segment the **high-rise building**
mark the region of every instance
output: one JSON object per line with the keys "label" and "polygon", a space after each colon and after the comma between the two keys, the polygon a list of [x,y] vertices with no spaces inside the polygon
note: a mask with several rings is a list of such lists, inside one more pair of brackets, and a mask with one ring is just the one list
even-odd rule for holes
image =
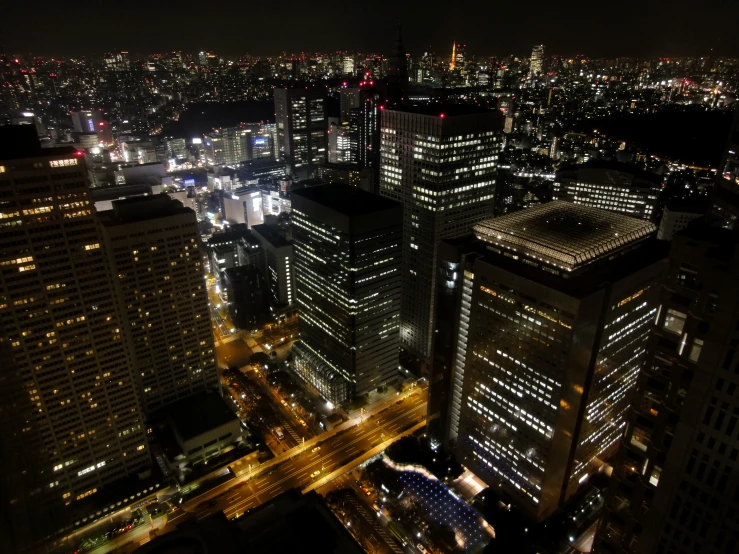
{"label": "high-rise building", "polygon": [[32,126],[10,127],[0,127],[2,148],[0,164],[0,346],[2,357],[0,377],[0,439],[6,500],[3,512],[13,519],[18,545],[44,539],[52,532],[73,524],[75,519],[94,515],[76,511],[82,501],[99,493],[105,486],[150,467],[150,457],[133,360],[125,334],[125,326],[115,294],[101,234],[91,202],[84,159],[71,148],[41,149]]}
{"label": "high-rise building", "polygon": [[652,218],[662,186],[662,179],[659,175],[643,170],[637,166],[609,161],[594,160],[581,164],[575,164],[562,167],[557,171],[553,186],[552,198],[566,200],[574,203],[603,209],[648,220]]}
{"label": "high-rise building", "polygon": [[388,84],[387,93],[388,98],[395,106],[404,103],[407,98],[409,81],[408,72],[408,63],[403,43],[400,24],[398,25],[396,37],[391,54],[388,58],[388,65],[386,79]]}
{"label": "high-rise building", "polygon": [[277,88],[274,93],[278,142],[281,159],[287,163],[293,176],[300,178],[310,177],[320,164],[326,162],[327,148],[326,93],[324,88],[299,88],[283,89]]}
{"label": "high-rise building", "polygon": [[503,120],[499,113],[458,106],[441,107],[417,107],[400,110],[388,109],[383,111],[381,134],[380,194],[403,203],[403,302],[401,316],[401,343],[413,354],[427,360],[431,353],[433,316],[436,305],[432,294],[437,278],[436,250],[441,240],[467,234],[473,225],[492,216],[496,169]]}
{"label": "high-rise building", "polygon": [[360,101],[360,87],[349,87],[345,86],[340,89],[340,109],[341,123],[349,122],[349,115],[351,110],[359,107]]}
{"label": "high-rise building", "polygon": [[104,245],[114,277],[114,281],[124,307],[127,330],[134,349],[137,372],[140,377],[142,402],[147,414],[177,400],[207,389],[217,390],[219,386],[207,294],[204,279],[205,274],[196,214],[165,194],[151,196],[139,196],[113,202],[113,209],[99,214],[99,220],[103,229]]}
{"label": "high-rise building", "polygon": [[328,158],[329,163],[352,163],[356,162],[357,148],[357,139],[356,134],[351,127],[349,123],[331,124],[328,131],[329,135],[328,142],[329,145]]}
{"label": "high-rise building", "polygon": [[660,220],[657,238],[670,241],[676,233],[687,227],[690,222],[704,215],[707,207],[706,203],[697,198],[691,198],[689,199],[674,199],[670,201],[664,206]]}
{"label": "high-rise building", "polygon": [[292,213],[297,307],[299,311],[301,339],[293,348],[296,372],[314,387],[329,401],[338,405],[386,384],[397,375],[398,369],[402,213],[402,205],[346,184],[330,184],[292,191]]}
{"label": "high-rise building", "polygon": [[530,60],[529,71],[529,77],[531,78],[536,77],[541,75],[543,71],[544,57],[544,45],[537,45],[533,47],[531,56]]}
{"label": "high-rise building", "polygon": [[293,242],[285,237],[276,226],[261,224],[252,227],[252,234],[259,242],[264,253],[264,276],[271,294],[270,301],[273,312],[279,313],[292,308],[295,297],[295,282],[293,252]]}
{"label": "high-rise building", "polygon": [[736,284],[739,280],[739,236],[732,226],[739,214],[739,189],[736,178],[737,158],[736,130],[739,119],[735,119],[734,127],[716,180],[708,216],[696,219],[672,238],[669,260],[669,272],[661,292],[659,312],[654,324],[650,358],[639,380],[630,420],[613,473],[607,507],[597,530],[594,548],[598,553],[649,554],[687,551],[714,554],[736,551],[739,532],[739,482],[736,469],[739,456],[739,356],[739,298]]}
{"label": "high-rise building", "polygon": [[558,201],[485,221],[474,227],[475,236],[444,241],[440,248],[439,300],[445,320],[438,320],[437,358],[431,380],[431,397],[440,394],[444,401],[429,401],[430,433],[443,444],[453,444],[459,461],[491,486],[500,487],[531,517],[542,521],[567,502],[593,473],[601,471],[618,446],[638,373],[645,361],[648,332],[657,313],[656,295],[666,267],[664,243],[655,239],[655,227],[651,222]]}
{"label": "high-rise building", "polygon": [[105,122],[102,115],[102,111],[98,109],[92,110],[74,110],[70,112],[75,133],[96,133],[98,141],[104,144],[108,144],[112,142],[112,137],[107,122]]}
{"label": "high-rise building", "polygon": [[204,146],[207,165],[232,165],[252,159],[254,139],[259,131],[259,124],[252,124],[235,127],[221,128],[217,129],[212,133],[204,137]]}

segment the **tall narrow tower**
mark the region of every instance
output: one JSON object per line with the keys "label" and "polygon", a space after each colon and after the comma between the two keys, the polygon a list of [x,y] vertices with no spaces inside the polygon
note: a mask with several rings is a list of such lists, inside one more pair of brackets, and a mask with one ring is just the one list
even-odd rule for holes
{"label": "tall narrow tower", "polygon": [[401,26],[398,24],[396,37],[391,55],[388,60],[387,80],[388,82],[388,99],[395,104],[402,104],[407,97],[408,81],[409,83],[406,54],[402,39]]}

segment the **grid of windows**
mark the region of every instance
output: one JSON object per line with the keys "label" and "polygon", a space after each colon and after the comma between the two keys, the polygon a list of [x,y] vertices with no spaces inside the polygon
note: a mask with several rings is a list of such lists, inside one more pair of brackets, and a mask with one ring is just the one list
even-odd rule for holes
{"label": "grid of windows", "polygon": [[[13,408],[4,412],[16,432],[3,435],[4,447],[13,451],[9,479],[13,486],[9,496],[15,507],[32,506],[34,526],[42,527],[46,521],[45,512],[91,495],[107,484],[149,466],[146,435],[134,377],[130,371],[132,359],[122,332],[126,331],[114,295],[107,260],[101,247],[102,237],[91,209],[83,158],[70,163],[67,158],[50,154],[50,158],[26,159],[19,163],[5,162],[5,171],[0,176],[0,227],[0,326],[2,334],[4,392],[3,406]],[[31,257],[34,271],[18,271],[29,266],[23,259]],[[42,531],[26,528],[31,535]],[[52,526],[64,521],[55,517]]]}
{"label": "grid of windows", "polygon": [[[114,211],[100,214],[110,261],[125,310],[129,334],[134,346],[144,406],[148,413],[167,404],[205,389],[216,389],[218,385],[213,337],[209,315],[200,242],[195,214],[167,196],[139,200],[124,212],[124,204],[114,203]],[[161,204],[154,209],[147,208],[146,204]],[[140,213],[151,210],[145,218]]]}
{"label": "grid of windows", "polygon": [[424,357],[430,356],[435,298],[427,292],[435,289],[438,244],[442,240],[467,234],[474,224],[492,215],[492,210],[501,126],[495,114],[485,112],[472,116],[451,116],[443,118],[396,110],[384,110],[380,135],[380,194],[402,203],[404,207],[403,238],[403,299],[401,317],[401,342],[410,350]]}

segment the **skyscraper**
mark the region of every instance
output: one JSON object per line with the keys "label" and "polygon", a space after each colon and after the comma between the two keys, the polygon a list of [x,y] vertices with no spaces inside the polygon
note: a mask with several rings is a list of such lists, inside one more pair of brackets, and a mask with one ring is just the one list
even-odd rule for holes
{"label": "skyscraper", "polygon": [[147,414],[175,401],[206,389],[217,390],[219,386],[201,249],[197,220],[193,211],[165,194],[135,197],[113,202],[113,209],[98,214],[103,230],[104,246],[124,310],[127,329],[134,350],[143,406]]}
{"label": "skyscraper", "polygon": [[299,311],[301,339],[293,348],[296,372],[317,389],[323,397],[337,405],[388,383],[398,373],[399,322],[401,286],[400,272],[402,209],[400,204],[345,184],[331,184],[292,191],[292,212],[297,306]]}
{"label": "skyscraper", "polygon": [[391,103],[396,104],[401,104],[406,101],[409,81],[408,74],[408,64],[402,38],[401,27],[402,26],[398,25],[396,37],[391,54],[388,58],[388,66],[386,79],[388,84],[387,96]]}
{"label": "skyscraper", "polygon": [[309,178],[318,166],[326,161],[327,151],[326,92],[324,88],[286,88],[284,89],[275,89],[274,95],[278,142],[281,158],[288,163],[291,174],[299,178]]}
{"label": "skyscraper", "polygon": [[606,511],[600,522],[594,546],[597,552],[646,554],[685,551],[715,554],[736,551],[739,532],[739,481],[736,470],[739,457],[739,356],[739,297],[736,292],[739,279],[739,238],[734,224],[739,213],[736,130],[739,126],[737,117],[716,181],[709,215],[695,220],[673,237],[669,258],[669,273],[661,293],[659,314],[655,321],[650,358],[639,382],[630,421],[614,471]]}
{"label": "skyscraper", "polygon": [[132,357],[125,335],[125,322],[114,294],[108,262],[102,247],[103,238],[92,207],[83,157],[71,148],[41,149],[31,126],[0,128],[3,147],[0,169],[0,348],[2,352],[0,423],[3,470],[9,511],[14,520],[18,545],[44,539],[52,532],[71,524],[75,517],[91,516],[74,512],[81,501],[98,494],[103,487],[149,467],[150,458]]}
{"label": "skyscraper", "polygon": [[381,126],[380,195],[403,203],[403,302],[401,316],[401,343],[413,354],[427,360],[431,354],[432,328],[435,300],[432,293],[437,279],[436,252],[440,240],[467,234],[473,225],[492,215],[496,168],[503,122],[499,113],[458,106],[448,106],[443,108],[416,107],[400,110],[384,109]]}
{"label": "skyscraper", "polygon": [[531,56],[530,60],[529,77],[532,78],[541,75],[543,71],[544,57],[544,45],[537,45],[533,47]]}
{"label": "skyscraper", "polygon": [[[442,336],[436,346],[452,345],[437,359],[432,376],[429,419],[431,435],[441,442],[454,445],[458,460],[492,486],[499,486],[531,517],[544,520],[565,503],[593,473],[602,470],[623,435],[631,394],[645,359],[649,328],[657,312],[656,297],[665,268],[663,243],[654,240],[655,226],[645,221],[558,201],[482,222],[474,227],[475,238],[459,238],[441,243],[439,296],[451,297],[453,307],[437,325]],[[439,392],[445,399],[444,404],[432,399]],[[442,328],[452,326],[451,334]]]}

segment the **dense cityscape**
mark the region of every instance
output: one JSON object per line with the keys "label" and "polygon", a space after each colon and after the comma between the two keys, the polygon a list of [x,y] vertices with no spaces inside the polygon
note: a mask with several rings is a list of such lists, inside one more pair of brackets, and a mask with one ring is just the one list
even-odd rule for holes
{"label": "dense cityscape", "polygon": [[739,392],[739,295],[738,57],[596,57],[559,53],[540,43],[514,55],[490,55],[459,37],[443,51],[408,52],[400,24],[383,52],[345,51],[231,56],[216,51],[145,53],[119,50],[76,57],[0,52],[0,552],[36,554],[371,553],[719,553],[735,551],[739,542]]}

